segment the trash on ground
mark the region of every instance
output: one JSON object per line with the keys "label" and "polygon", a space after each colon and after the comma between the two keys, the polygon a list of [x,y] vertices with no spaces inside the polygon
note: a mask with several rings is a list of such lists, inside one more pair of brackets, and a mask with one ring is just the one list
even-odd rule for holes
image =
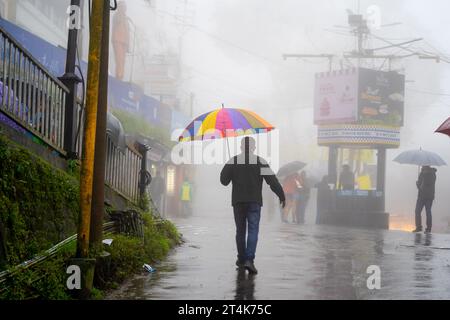
{"label": "trash on ground", "polygon": [[152,267],[148,264],[144,264],[143,266],[144,270],[145,270],[150,273],[152,273],[156,271],[156,269]]}
{"label": "trash on ground", "polygon": [[113,240],[114,239],[104,239],[102,242],[102,243],[107,245],[110,246],[112,244]]}

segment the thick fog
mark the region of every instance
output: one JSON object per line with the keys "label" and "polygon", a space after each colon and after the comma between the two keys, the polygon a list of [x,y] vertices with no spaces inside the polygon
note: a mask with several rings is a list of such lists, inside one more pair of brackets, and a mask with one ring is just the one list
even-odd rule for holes
{"label": "thick fog", "polygon": [[[139,30],[138,39],[148,39],[138,42],[141,58],[137,58],[134,69],[138,70],[145,60],[142,56],[160,53],[180,54],[180,73],[178,81],[178,93],[182,105],[188,105],[194,93],[192,117],[220,107],[223,102],[226,107],[240,107],[253,110],[274,125],[279,131],[281,165],[293,160],[300,160],[308,163],[306,170],[318,178],[326,172],[327,148],[317,147],[317,128],[313,123],[314,73],[328,71],[328,59],[282,59],[284,53],[334,54],[333,70],[355,66],[358,62],[344,59],[342,54],[356,49],[356,40],[347,27],[348,10],[367,15],[367,7],[375,5],[380,8],[381,25],[389,25],[373,31],[374,35],[397,43],[418,38],[424,40],[405,45],[409,52],[395,47],[382,52],[386,54],[407,54],[411,51],[418,51],[446,57],[450,51],[450,43],[446,25],[450,4],[447,0],[433,0],[432,4],[422,0],[372,0],[368,1],[342,0],[269,0],[233,0],[221,1],[199,0],[152,0],[149,5],[139,0],[127,1],[129,15]],[[450,138],[433,132],[449,115],[450,89],[447,84],[450,80],[450,64],[443,61],[423,60],[413,57],[392,61],[392,69],[402,71],[406,76],[405,126],[401,129],[401,148],[388,150],[386,192],[386,210],[392,214],[405,216],[413,223],[413,213],[417,192],[416,187],[417,167],[394,163],[392,159],[404,150],[421,148],[438,153],[450,163]],[[195,171],[196,207],[201,212],[230,205],[230,188],[222,187],[219,182],[220,165],[197,165]],[[450,179],[450,167],[440,167],[438,171],[434,209],[435,227],[446,228],[448,224],[450,200],[447,196]],[[368,48],[384,47],[386,43],[372,37],[363,44]],[[361,66],[378,69],[384,67],[382,60],[361,62]],[[308,208],[307,215],[314,216],[313,205]],[[140,76],[136,70],[136,80]]]}

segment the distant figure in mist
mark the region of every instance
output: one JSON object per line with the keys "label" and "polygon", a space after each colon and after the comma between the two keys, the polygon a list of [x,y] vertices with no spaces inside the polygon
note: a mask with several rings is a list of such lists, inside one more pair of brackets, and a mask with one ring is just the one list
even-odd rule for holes
{"label": "distant figure in mist", "polygon": [[295,223],[297,219],[297,215],[296,215],[299,196],[298,187],[299,185],[300,175],[296,172],[285,177],[282,182],[282,187],[285,194],[286,200],[286,204],[281,213],[281,218],[284,223],[289,223],[289,215],[292,214],[292,221]]}
{"label": "distant figure in mist", "polygon": [[323,214],[326,212],[330,209],[330,204],[331,190],[329,184],[329,180],[328,175],[325,175],[320,182],[318,182],[315,186],[317,189],[317,205],[316,224],[322,224]]}
{"label": "distant figure in mist", "polygon": [[[241,153],[229,160],[221,171],[220,180],[223,185],[226,186],[232,183],[232,203],[236,227],[236,242],[238,254],[236,264],[240,268],[245,267],[252,275],[257,273],[254,262],[258,238],[261,208],[263,204],[262,197],[262,183],[264,179],[273,192],[278,196],[281,205],[284,209],[285,203],[285,195],[279,182],[272,170],[264,159],[254,154],[256,147],[255,139],[246,136],[241,142]],[[247,229],[248,234],[246,239]]]}
{"label": "distant figure in mist", "polygon": [[354,173],[350,170],[350,166],[348,165],[343,165],[341,174],[340,174],[338,186],[337,190],[354,190],[355,186],[355,177]]}
{"label": "distant figure in mist", "polygon": [[418,179],[416,185],[418,189],[418,196],[416,204],[415,213],[415,218],[416,228],[413,232],[422,232],[422,224],[421,213],[424,207],[426,212],[426,222],[427,226],[425,232],[426,233],[431,233],[432,223],[432,214],[431,210],[435,195],[436,169],[429,166],[423,166]]}
{"label": "distant figure in mist", "polygon": [[180,197],[182,208],[182,216],[185,217],[189,217],[192,213],[192,185],[189,179],[187,178],[186,177],[181,187],[180,193]]}
{"label": "distant figure in mist", "polygon": [[161,170],[158,170],[150,185],[150,192],[153,201],[158,210],[162,211],[161,205],[162,201],[162,197],[165,189],[165,182],[161,174]]}
{"label": "distant figure in mist", "polygon": [[297,190],[298,194],[296,208],[295,210],[296,220],[295,220],[297,224],[304,224],[305,222],[305,215],[307,206],[310,196],[310,183],[308,177],[307,179],[306,171],[302,171],[299,176],[299,184]]}

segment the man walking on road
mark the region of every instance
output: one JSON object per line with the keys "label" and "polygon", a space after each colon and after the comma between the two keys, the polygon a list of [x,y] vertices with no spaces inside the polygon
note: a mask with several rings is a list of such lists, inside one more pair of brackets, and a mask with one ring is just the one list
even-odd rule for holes
{"label": "man walking on road", "polygon": [[422,224],[421,213],[424,207],[426,211],[426,221],[427,227],[424,233],[431,233],[432,223],[432,215],[431,210],[435,195],[436,169],[429,166],[423,166],[417,182],[416,183],[418,190],[418,195],[415,212],[415,216],[416,228],[413,232],[418,232],[422,231]]}
{"label": "man walking on road", "polygon": [[[285,196],[282,188],[277,178],[264,159],[254,154],[256,147],[255,139],[246,136],[241,142],[241,153],[229,160],[222,170],[220,178],[221,183],[226,186],[232,182],[232,202],[236,227],[236,240],[238,255],[238,259],[235,264],[239,267],[244,267],[251,273],[256,274],[257,270],[254,265],[254,261],[258,238],[260,217],[261,208],[263,204],[262,197],[262,183],[264,179],[271,189],[278,197],[283,208],[285,205]],[[248,230],[247,240],[246,238],[247,228]]]}

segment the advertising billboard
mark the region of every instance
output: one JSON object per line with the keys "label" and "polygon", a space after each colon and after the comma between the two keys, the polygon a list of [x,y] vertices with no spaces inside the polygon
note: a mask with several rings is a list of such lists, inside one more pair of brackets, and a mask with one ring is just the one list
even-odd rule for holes
{"label": "advertising billboard", "polygon": [[403,126],[404,114],[405,76],[396,72],[389,72],[360,68],[355,68],[344,70],[316,74],[314,105],[314,123],[317,125],[340,124],[356,124],[379,125],[397,127]]}
{"label": "advertising billboard", "polygon": [[342,123],[352,123],[358,120],[358,77],[357,68],[339,71],[335,71],[327,73],[320,73],[316,75],[315,90],[314,113],[314,124]]}
{"label": "advertising billboard", "polygon": [[386,72],[361,68],[359,70],[359,97],[358,101],[359,117],[358,122],[362,124],[372,124],[385,125],[397,127],[403,126],[404,116],[405,76],[395,72]]}

